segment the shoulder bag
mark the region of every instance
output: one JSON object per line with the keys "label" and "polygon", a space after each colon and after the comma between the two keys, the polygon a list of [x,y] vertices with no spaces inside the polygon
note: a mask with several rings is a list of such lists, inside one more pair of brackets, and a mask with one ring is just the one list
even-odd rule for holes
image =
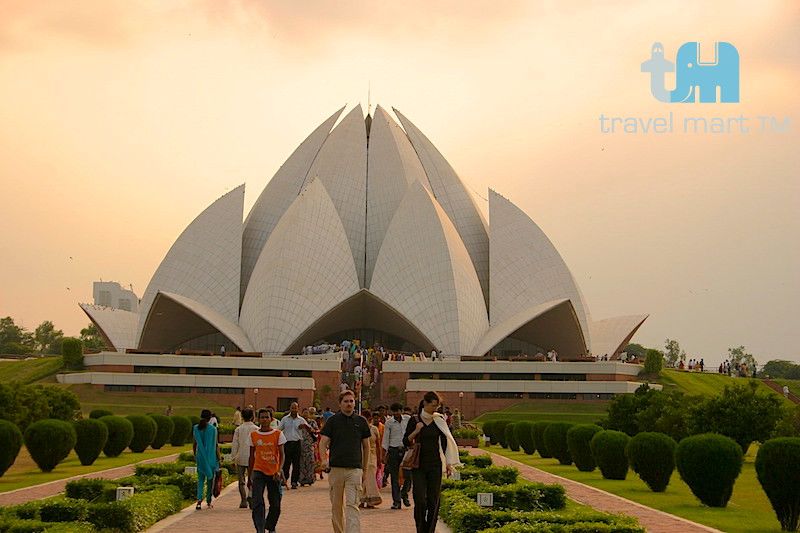
{"label": "shoulder bag", "polygon": [[414,443],[408,447],[405,453],[401,462],[400,467],[404,469],[415,469],[419,468],[420,452],[420,444]]}

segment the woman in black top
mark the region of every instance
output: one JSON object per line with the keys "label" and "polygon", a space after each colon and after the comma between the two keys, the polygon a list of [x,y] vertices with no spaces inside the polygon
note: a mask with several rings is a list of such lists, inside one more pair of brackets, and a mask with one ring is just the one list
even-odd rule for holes
{"label": "woman in black top", "polygon": [[449,477],[454,467],[460,464],[455,442],[442,415],[437,412],[440,402],[438,394],[434,392],[427,392],[420,403],[418,416],[411,419],[407,426],[403,444],[409,446],[416,442],[420,447],[419,468],[411,470],[415,506],[414,513],[417,533],[434,533],[438,517],[442,475],[444,469]]}

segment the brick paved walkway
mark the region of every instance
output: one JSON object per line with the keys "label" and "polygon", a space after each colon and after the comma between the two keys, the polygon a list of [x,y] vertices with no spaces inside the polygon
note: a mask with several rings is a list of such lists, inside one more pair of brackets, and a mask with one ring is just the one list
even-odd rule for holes
{"label": "brick paved walkway", "polygon": [[[547,483],[558,483],[564,486],[568,497],[580,503],[591,506],[597,510],[616,513],[622,513],[637,518],[641,524],[651,533],[722,533],[718,530],[640,504],[593,487],[561,477],[490,452],[495,465],[503,466],[507,465],[517,467],[520,471],[521,476],[531,481]],[[473,455],[479,455],[489,451],[482,449],[469,449]]]}
{"label": "brick paved walkway", "polygon": [[[254,531],[250,509],[238,509],[240,498],[237,484],[233,483],[224,490],[220,497],[212,502],[215,508],[197,511],[192,506],[160,522],[149,529],[146,533],[238,533]],[[281,516],[277,528],[277,533],[302,533],[307,532],[322,533],[332,531],[330,516],[330,505],[327,477],[324,481],[317,480],[314,485],[293,490],[285,490],[282,502]],[[376,509],[361,509],[361,530],[365,533],[388,531],[395,533],[412,533],[416,532],[413,514],[413,507],[391,510],[391,492],[388,486],[380,491],[384,502]],[[450,533],[449,529],[440,521],[437,527],[437,533]]]}
{"label": "brick paved walkway", "polygon": [[71,477],[25,488],[18,489],[2,493],[0,493],[0,506],[8,506],[49,497],[62,493],[65,489],[65,486],[68,481],[84,478],[100,478],[113,479],[133,475],[136,464],[142,464],[166,462],[173,462],[179,454],[177,453],[166,456],[145,460],[129,465],[90,473]]}

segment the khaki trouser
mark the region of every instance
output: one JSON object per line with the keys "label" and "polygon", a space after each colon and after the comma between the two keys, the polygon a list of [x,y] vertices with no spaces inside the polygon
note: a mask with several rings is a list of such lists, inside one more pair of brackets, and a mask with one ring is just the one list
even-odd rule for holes
{"label": "khaki trouser", "polygon": [[328,478],[330,495],[332,506],[332,522],[334,533],[360,533],[360,514],[358,506],[360,501],[361,485],[363,470],[359,468],[350,468],[332,467]]}

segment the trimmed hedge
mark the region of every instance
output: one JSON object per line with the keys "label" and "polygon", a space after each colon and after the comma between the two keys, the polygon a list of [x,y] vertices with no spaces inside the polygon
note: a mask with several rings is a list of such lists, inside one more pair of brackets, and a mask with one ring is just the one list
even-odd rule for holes
{"label": "trimmed hedge", "polygon": [[489,438],[489,442],[486,444],[492,444],[497,443],[497,439],[494,434],[495,420],[489,420],[483,424],[482,429],[483,433]]}
{"label": "trimmed hedge", "polygon": [[66,368],[75,370],[83,368],[83,343],[80,339],[71,337],[62,338],[61,345],[61,351]]}
{"label": "trimmed hedge", "polygon": [[0,420],[0,478],[15,461],[21,448],[23,441],[23,435],[17,426],[13,423],[6,420]]}
{"label": "trimmed hedge", "polygon": [[169,439],[172,446],[181,446],[189,440],[192,429],[192,425],[190,420],[188,417],[181,415],[173,415],[169,418],[173,421],[173,431]]}
{"label": "trimmed hedge", "polygon": [[667,435],[655,432],[642,432],[631,438],[626,448],[626,453],[631,467],[648,486],[653,492],[663,492],[669,483],[671,475],[675,468],[675,452],[677,445],[676,441]]}
{"label": "trimmed hedge", "polygon": [[532,511],[554,510],[563,509],[566,505],[565,489],[560,485],[556,484],[548,485],[541,483],[519,483],[507,485],[494,485],[480,480],[458,481],[443,479],[442,490],[457,490],[475,500],[478,493],[489,492],[494,494],[494,509],[509,510]]}
{"label": "trimmed hedge", "polygon": [[520,421],[515,423],[514,430],[515,428],[515,437],[520,446],[526,454],[531,455],[535,452],[536,448],[533,439],[532,429],[533,427],[533,422],[529,421]]}
{"label": "trimmed hedge", "polygon": [[553,422],[546,427],[544,434],[544,441],[545,445],[551,454],[563,465],[570,465],[573,461],[567,443],[567,433],[574,424],[567,422]]}
{"label": "trimmed hedge", "polygon": [[473,533],[493,530],[488,528],[500,528],[507,524],[516,526],[527,525],[538,528],[533,532],[561,533],[565,532],[578,533],[600,532],[607,533],[644,533],[645,529],[632,518],[594,511],[586,511],[565,513],[548,511],[534,512],[483,509],[470,497],[456,490],[444,490],[441,496],[440,516],[453,533]]}
{"label": "trimmed hedge", "polygon": [[160,449],[168,442],[174,430],[174,423],[171,418],[161,414],[150,414],[149,416],[156,424],[156,432],[151,444],[152,449]]}
{"label": "trimmed hedge", "polygon": [[506,426],[514,422],[511,420],[496,420],[493,430],[497,437],[499,444],[504,448],[508,448],[508,442],[506,439],[507,436],[505,430]]}
{"label": "trimmed hedge", "polygon": [[624,523],[610,524],[594,522],[578,522],[570,524],[533,523],[512,522],[498,528],[490,528],[483,530],[477,533],[643,533],[646,529],[634,523]]}
{"label": "trimmed hedge", "polygon": [[83,500],[65,499],[50,501],[43,504],[39,511],[39,517],[44,522],[66,522],[85,521],[87,517],[87,509],[86,504]]}
{"label": "trimmed hedge", "polygon": [[200,417],[195,415],[191,415],[187,417],[190,419],[190,429],[189,434],[187,438],[187,443],[192,442],[194,441],[194,437],[193,433],[192,428],[200,422]]}
{"label": "trimmed hedge", "polygon": [[107,426],[109,435],[106,443],[102,450],[107,457],[117,457],[127,448],[133,438],[134,432],[133,424],[127,418],[114,415],[106,415],[98,419]]}
{"label": "trimmed hedge", "polygon": [[501,466],[492,466],[481,468],[467,466],[459,469],[462,481],[473,480],[482,480],[493,485],[504,485],[513,484],[517,482],[519,472],[515,467]]}
{"label": "trimmed hedge", "polygon": [[152,491],[137,493],[124,501],[96,504],[88,504],[88,521],[99,529],[109,528],[121,531],[125,533],[132,533],[144,530],[156,522],[168,516],[181,510],[183,497],[177,487],[158,487]]}
{"label": "trimmed hedge", "polygon": [[50,472],[64,459],[68,456],[76,444],[77,438],[75,430],[72,425],[65,421],[52,419],[45,419],[31,424],[24,433],[24,441],[27,449],[35,463],[44,472]]}
{"label": "trimmed hedge", "polygon": [[136,453],[142,453],[152,443],[155,436],[157,427],[155,421],[147,415],[135,414],[125,416],[133,424],[133,437],[128,446],[130,450]]}
{"label": "trimmed hedge", "polygon": [[695,496],[704,504],[710,507],[725,507],[732,494],[735,481],[742,469],[743,455],[741,446],[731,438],[718,434],[708,433],[684,438],[678,445],[675,452],[676,465],[681,478],[686,482]]}
{"label": "trimmed hedge", "polygon": [[516,437],[516,433],[515,429],[517,424],[516,422],[512,422],[505,426],[505,439],[508,446],[512,451],[520,451],[520,444]]}
{"label": "trimmed hedge", "polygon": [[553,456],[546,444],[544,440],[544,436],[547,426],[553,422],[550,421],[537,421],[533,423],[532,434],[535,447],[542,458],[552,458]]}
{"label": "trimmed hedge", "polygon": [[[492,457],[488,454],[476,455],[472,455],[463,450],[459,450],[459,458],[464,465],[471,466],[478,468],[484,468],[493,465]],[[192,455],[192,461],[194,460]]]}
{"label": "trimmed hedge", "polygon": [[607,479],[622,480],[626,478],[629,466],[628,460],[625,451],[629,441],[630,437],[623,432],[612,430],[604,430],[595,434],[589,443],[593,459],[600,469],[603,477]]}
{"label": "trimmed hedge", "polygon": [[118,486],[116,482],[98,478],[83,478],[67,482],[65,488],[65,495],[67,498],[83,500],[90,502],[99,502],[106,501],[106,495],[108,490],[114,490]]}
{"label": "trimmed hedge", "polygon": [[90,465],[94,463],[108,440],[109,434],[108,426],[100,420],[91,418],[78,420],[73,423],[77,438],[76,443],[74,448],[82,465]]}
{"label": "trimmed hedge", "polygon": [[784,437],[769,440],[762,444],[756,456],[755,465],[758,480],[770,501],[780,523],[783,531],[797,531],[800,518],[800,437]]}
{"label": "trimmed hedge", "polygon": [[105,416],[111,416],[115,413],[107,409],[98,408],[91,411],[88,418],[97,419],[101,418]]}
{"label": "trimmed hedge", "polygon": [[595,434],[603,430],[602,427],[595,424],[581,424],[573,426],[569,429],[566,436],[568,449],[571,457],[579,471],[590,472],[596,469],[596,463],[592,455],[591,449],[589,444]]}
{"label": "trimmed hedge", "polygon": [[139,464],[135,465],[135,476],[168,476],[174,474],[183,474],[186,466],[194,466],[194,462],[180,462],[166,463],[153,463]]}

